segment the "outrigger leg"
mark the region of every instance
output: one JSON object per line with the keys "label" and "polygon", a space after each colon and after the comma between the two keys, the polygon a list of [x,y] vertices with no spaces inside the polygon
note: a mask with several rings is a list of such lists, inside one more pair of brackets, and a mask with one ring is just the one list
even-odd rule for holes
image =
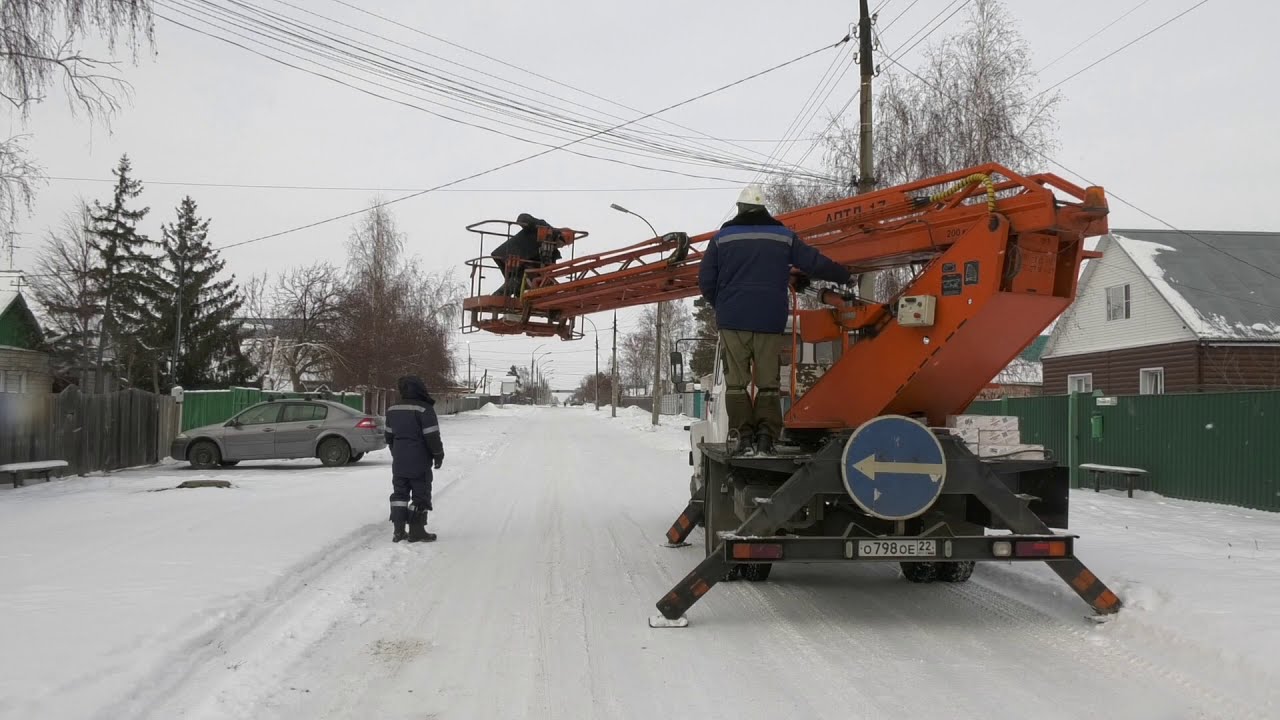
{"label": "outrigger leg", "polygon": [[[786,521],[807,504],[815,494],[840,491],[841,481],[835,465],[840,455],[840,445],[833,443],[825,448],[811,461],[800,468],[774,492],[769,502],[758,506],[734,533],[740,536],[766,536],[774,534]],[[707,556],[667,594],[655,605],[661,614],[650,618],[649,625],[654,628],[685,627],[688,623],[685,613],[720,580],[726,577],[735,563],[725,557],[724,543],[721,538],[713,552]]]}
{"label": "outrigger leg", "polygon": [[[976,465],[978,471],[975,475],[971,492],[1015,533],[1053,535],[1052,530],[1031,510],[1029,506],[1010,490],[988,466],[976,459],[969,461]],[[1046,564],[1074,590],[1081,599],[1091,606],[1098,615],[1114,614],[1121,609],[1122,604],[1118,597],[1079,560],[1073,557],[1059,560],[1045,560]]]}
{"label": "outrigger leg", "polygon": [[686,539],[703,516],[703,509],[698,503],[691,501],[673,523],[666,534],[667,542],[664,547],[675,548],[690,546]]}

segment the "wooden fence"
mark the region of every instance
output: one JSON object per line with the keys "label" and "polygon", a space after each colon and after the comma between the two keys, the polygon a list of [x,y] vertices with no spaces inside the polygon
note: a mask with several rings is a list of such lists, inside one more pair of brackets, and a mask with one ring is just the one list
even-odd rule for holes
{"label": "wooden fence", "polygon": [[86,394],[72,387],[57,395],[34,395],[0,394],[0,464],[46,460],[65,460],[69,463],[68,474],[80,474],[153,464],[167,456],[170,443],[179,431],[178,408],[172,397],[156,395],[137,389],[103,394]]}

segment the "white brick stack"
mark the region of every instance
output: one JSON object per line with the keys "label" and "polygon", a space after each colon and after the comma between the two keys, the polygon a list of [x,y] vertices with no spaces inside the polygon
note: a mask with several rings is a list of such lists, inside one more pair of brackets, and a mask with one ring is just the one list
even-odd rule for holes
{"label": "white brick stack", "polygon": [[980,457],[999,457],[1005,459],[1041,459],[1044,455],[1043,445],[1025,444],[1021,442],[1017,416],[959,415],[947,417],[947,427],[950,433],[958,437],[972,451]]}

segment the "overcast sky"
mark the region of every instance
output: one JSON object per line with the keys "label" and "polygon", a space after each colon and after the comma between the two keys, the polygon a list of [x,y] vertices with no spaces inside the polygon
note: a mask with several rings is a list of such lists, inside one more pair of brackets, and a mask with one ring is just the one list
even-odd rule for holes
{"label": "overcast sky", "polygon": [[[221,188],[154,184],[164,182],[406,189],[426,188],[528,155],[542,148],[461,125],[321,79],[157,19],[155,53],[121,69],[134,94],[109,131],[74,116],[56,96],[36,109],[26,126],[10,116],[9,133],[32,133],[32,153],[51,177],[106,179],[122,153],[128,153],[152,211],[142,229],[156,237],[183,195],[190,194],[209,218],[214,244],[226,245],[367,207],[373,191]],[[1158,228],[1162,225],[1118,201],[1118,196],[1182,229],[1280,230],[1280,204],[1274,199],[1280,148],[1273,133],[1280,102],[1273,90],[1280,57],[1273,41],[1280,3],[1218,0],[1203,6],[1061,86],[1057,161],[1112,193],[1112,227]],[[666,0],[621,4],[568,0],[437,2],[385,0],[360,6],[417,29],[648,113],[837,41],[857,15],[854,0],[696,2]],[[556,153],[457,186],[456,191],[427,194],[391,206],[413,252],[432,270],[463,272],[462,262],[478,252],[464,225],[487,218],[511,218],[523,211],[592,233],[581,252],[610,249],[650,235],[642,221],[608,209],[615,201],[647,217],[661,231],[705,232],[723,221],[749,171],[656,165],[725,179],[708,181]],[[661,116],[768,156],[839,51],[831,50]],[[529,96],[547,91],[628,119],[637,115],[327,0],[293,0],[294,5],[342,21],[342,34],[384,46],[429,68],[476,75],[414,51],[429,52],[522,84]],[[1007,2],[1040,68],[1140,2],[1083,0],[1071,3]],[[351,219],[227,250],[228,268],[240,277],[326,258],[341,264]],[[553,350],[556,387],[570,387],[593,368],[592,339],[573,343],[473,334],[470,338],[474,373],[528,363],[534,347]],[[1057,82],[1200,1],[1148,1],[1123,20],[1052,66],[1041,79],[1042,88]],[[44,232],[82,197],[107,199],[108,182],[52,180],[40,192],[34,214],[19,223],[17,265],[29,269]],[[906,10],[880,37],[885,50],[894,50],[952,2],[948,0],[888,0],[880,13],[880,27]],[[826,98],[826,111],[844,106],[858,85],[854,70]],[[610,316],[596,316],[602,333],[601,366],[608,364]],[[318,24],[324,22],[273,0],[253,2]],[[912,68],[920,64],[923,44],[899,60]],[[633,310],[619,314],[622,332],[635,327]],[[928,40],[960,27],[963,11]],[[825,125],[825,109],[808,126],[810,136]],[[1047,162],[1044,170],[1085,181]],[[365,30],[414,49],[359,35]],[[620,159],[614,151],[580,148]],[[817,152],[805,164],[817,170]],[[458,342],[464,368],[467,348]]]}

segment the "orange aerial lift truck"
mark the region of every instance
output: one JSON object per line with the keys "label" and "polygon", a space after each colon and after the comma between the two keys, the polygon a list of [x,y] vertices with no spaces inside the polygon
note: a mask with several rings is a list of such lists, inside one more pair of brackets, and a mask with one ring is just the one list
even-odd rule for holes
{"label": "orange aerial lift truck", "polygon": [[[776,452],[768,455],[731,455],[715,410],[691,429],[693,477],[690,500],[666,534],[669,546],[681,546],[698,525],[704,528],[705,558],[658,601],[652,627],[684,627],[687,611],[719,581],[764,581],[774,563],[897,562],[908,581],[964,582],[978,561],[1043,561],[1102,618],[1120,610],[1120,600],[1076,558],[1068,527],[1069,470],[1047,456],[980,457],[944,425],[963,411],[991,380],[1074,301],[1081,262],[1098,254],[1085,249],[1084,239],[1107,233],[1108,204],[1102,187],[1078,187],[1052,174],[1021,175],[994,163],[778,215],[799,237],[856,274],[903,267],[915,271],[900,293],[886,300],[805,288],[816,299],[803,309],[793,295],[790,403]],[[578,316],[698,295],[698,263],[712,234],[669,233],[616,250],[578,256],[574,243],[586,234],[567,228],[539,228],[537,256],[505,259],[504,277],[519,271],[521,282],[509,294],[486,294],[479,286],[482,268],[494,266],[483,244],[511,237],[512,222],[486,221],[467,228],[480,235],[481,257],[470,262],[473,293],[464,302],[463,331],[581,339]],[[805,348],[823,342],[834,348],[834,360],[809,387],[799,388],[793,379]],[[552,259],[567,247],[569,259]]]}

